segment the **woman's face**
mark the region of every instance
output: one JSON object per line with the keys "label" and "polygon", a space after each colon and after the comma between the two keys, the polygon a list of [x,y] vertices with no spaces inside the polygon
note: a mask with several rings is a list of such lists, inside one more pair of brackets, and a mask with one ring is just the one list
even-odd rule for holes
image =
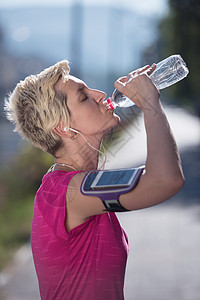
{"label": "woman's face", "polygon": [[106,106],[103,102],[106,98],[106,94],[102,91],[91,89],[81,80],[73,76],[69,76],[69,80],[65,83],[62,78],[57,82],[55,88],[59,91],[61,91],[67,95],[67,104],[70,114],[70,127],[77,130],[86,135],[95,135],[99,134],[102,135],[110,129],[118,124],[120,120],[118,116],[114,114],[114,111]]}

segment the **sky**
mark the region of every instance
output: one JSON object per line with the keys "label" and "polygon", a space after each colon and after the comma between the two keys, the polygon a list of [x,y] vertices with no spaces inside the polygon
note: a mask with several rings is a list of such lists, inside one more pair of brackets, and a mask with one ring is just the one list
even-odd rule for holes
{"label": "sky", "polygon": [[34,0],[30,1],[26,0],[1,0],[0,3],[0,9],[3,8],[17,8],[31,6],[55,6],[68,5],[73,3],[77,3],[97,5],[104,5],[123,6],[134,10],[139,13],[146,15],[153,14],[160,15],[164,14],[167,10],[167,4],[168,0],[133,0],[122,0],[124,1],[118,0],[55,0]]}

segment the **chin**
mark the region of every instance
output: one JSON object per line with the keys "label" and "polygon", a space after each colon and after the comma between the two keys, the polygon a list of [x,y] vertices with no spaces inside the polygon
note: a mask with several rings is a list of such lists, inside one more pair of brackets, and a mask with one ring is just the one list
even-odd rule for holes
{"label": "chin", "polygon": [[103,135],[107,134],[111,129],[112,131],[112,128],[116,127],[121,121],[120,117],[114,113],[113,113],[111,118],[109,118],[109,120],[105,123],[103,133]]}
{"label": "chin", "polygon": [[121,122],[121,120],[120,116],[114,113],[113,116],[115,117],[117,124],[116,125]]}
{"label": "chin", "polygon": [[107,131],[108,131],[117,126],[121,121],[121,119],[118,115],[114,114],[113,113],[113,117],[112,122],[111,122],[109,127]]}

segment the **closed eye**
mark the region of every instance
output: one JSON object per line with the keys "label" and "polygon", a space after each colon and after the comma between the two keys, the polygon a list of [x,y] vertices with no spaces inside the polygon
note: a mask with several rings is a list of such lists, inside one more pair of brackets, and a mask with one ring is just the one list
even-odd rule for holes
{"label": "closed eye", "polygon": [[88,96],[84,94],[83,95],[83,96],[81,100],[82,101],[80,102],[85,101],[88,99]]}

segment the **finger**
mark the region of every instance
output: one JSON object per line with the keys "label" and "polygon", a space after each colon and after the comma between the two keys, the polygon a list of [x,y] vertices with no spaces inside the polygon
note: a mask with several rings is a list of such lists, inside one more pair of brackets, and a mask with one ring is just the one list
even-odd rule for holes
{"label": "finger", "polygon": [[137,73],[140,74],[144,72],[150,68],[150,66],[148,65],[145,66],[137,70]]}
{"label": "finger", "polygon": [[120,77],[117,81],[120,81],[121,83],[125,83],[127,79],[127,76],[122,76],[124,77]]}
{"label": "finger", "polygon": [[138,69],[131,72],[125,77],[122,77],[118,80],[121,80],[123,82],[127,82],[131,79],[144,72],[148,70],[150,67],[151,66],[147,65],[143,67]]}
{"label": "finger", "polygon": [[128,74],[136,75],[137,74],[142,74],[140,73],[144,72],[150,68],[149,64],[148,66],[147,64],[146,66],[139,68],[136,70]]}
{"label": "finger", "polygon": [[156,68],[157,67],[155,63],[153,64],[152,65],[147,72],[147,74],[148,76],[152,74]]}
{"label": "finger", "polygon": [[134,72],[129,73],[126,78],[126,83],[130,81],[129,80],[137,76],[138,74],[138,72],[136,71],[132,71]]}
{"label": "finger", "polygon": [[125,89],[125,84],[127,77],[122,77],[118,79],[114,84],[115,88],[119,91],[123,93],[124,87]]}
{"label": "finger", "polygon": [[145,67],[135,70],[137,71],[133,71],[133,72],[128,74],[126,82],[127,83],[134,78],[140,75],[141,74],[145,73],[146,71],[147,70],[151,67],[149,66],[145,66]]}

